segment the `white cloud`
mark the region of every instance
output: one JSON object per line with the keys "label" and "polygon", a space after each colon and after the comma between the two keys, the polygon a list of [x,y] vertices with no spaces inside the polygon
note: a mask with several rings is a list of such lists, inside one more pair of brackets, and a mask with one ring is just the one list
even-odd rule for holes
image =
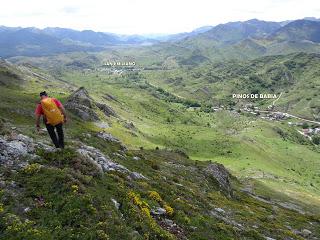
{"label": "white cloud", "polygon": [[115,0],[111,1],[87,0],[57,0],[53,1],[35,0],[11,0],[1,4],[0,15],[0,25],[13,26],[33,26],[42,28],[49,26],[67,27],[77,29],[91,29],[99,31],[122,33],[172,33],[177,32],[190,31],[195,28],[206,25],[214,25],[230,21],[245,20],[254,18],[277,21],[302,18],[309,16],[320,17],[320,1],[316,0],[242,0],[224,0],[220,1],[206,0],[194,0],[190,1],[184,0]]}

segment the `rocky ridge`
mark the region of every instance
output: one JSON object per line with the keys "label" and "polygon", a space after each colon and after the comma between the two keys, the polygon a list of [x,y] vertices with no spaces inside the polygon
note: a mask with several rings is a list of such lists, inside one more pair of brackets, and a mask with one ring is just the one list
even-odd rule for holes
{"label": "rocky ridge", "polygon": [[101,119],[100,118],[96,112],[96,110],[99,110],[103,112],[105,116],[110,117],[110,116],[117,117],[117,115],[115,111],[109,106],[105,104],[97,102],[92,98],[84,87],[80,87],[80,88],[71,94],[67,101],[65,105],[65,108],[82,119],[82,120],[89,121],[98,121]]}

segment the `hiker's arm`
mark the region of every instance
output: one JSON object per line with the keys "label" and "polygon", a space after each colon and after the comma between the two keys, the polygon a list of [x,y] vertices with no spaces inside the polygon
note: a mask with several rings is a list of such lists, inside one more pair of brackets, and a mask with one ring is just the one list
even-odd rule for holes
{"label": "hiker's arm", "polygon": [[59,108],[61,111],[64,117],[64,121],[66,122],[67,121],[67,117],[65,108],[61,105]]}
{"label": "hiker's arm", "polygon": [[38,131],[40,128],[40,119],[41,115],[39,114],[35,114],[36,118],[36,127]]}
{"label": "hiker's arm", "polygon": [[39,132],[40,129],[40,119],[43,114],[43,112],[41,104],[39,103],[36,108],[35,113],[36,123],[36,127]]}

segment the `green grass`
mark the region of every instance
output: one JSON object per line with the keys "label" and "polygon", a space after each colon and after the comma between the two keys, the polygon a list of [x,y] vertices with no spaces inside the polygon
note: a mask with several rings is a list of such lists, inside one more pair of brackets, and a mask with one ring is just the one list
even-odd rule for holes
{"label": "green grass", "polygon": [[[315,235],[319,234],[316,224],[320,221],[317,216],[303,215],[293,211],[280,208],[275,209],[270,205],[257,200],[237,190],[240,185],[234,178],[232,182],[234,188],[233,197],[226,197],[224,192],[220,190],[215,181],[204,175],[204,168],[209,164],[205,162],[197,163],[173,152],[159,150],[155,151],[140,150],[128,152],[128,160],[118,160],[130,169],[141,172],[150,180],[131,181],[123,174],[112,172],[101,175],[96,171],[94,166],[76,154],[72,147],[61,152],[51,153],[39,152],[40,158],[24,169],[17,172],[7,172],[5,181],[14,181],[20,187],[14,198],[9,190],[1,191],[0,198],[2,209],[0,215],[0,223],[1,239],[132,239],[134,234],[139,239],[177,239],[174,235],[159,227],[155,220],[148,215],[150,208],[167,205],[173,209],[173,214],[167,217],[183,228],[183,234],[190,239],[208,239],[207,236],[222,239],[263,239],[264,235],[283,238],[291,236],[295,239],[302,239],[287,229],[287,224],[296,229],[309,228]],[[218,207],[223,208],[227,212],[228,218],[244,226],[244,230],[239,230],[229,223],[221,221],[210,215],[210,211]],[[115,198],[122,205],[117,211],[110,199]],[[130,157],[139,155],[141,159],[138,164]],[[151,197],[150,192],[159,194],[160,199]],[[28,212],[21,211],[26,207],[31,207]],[[272,214],[276,219],[270,218]],[[254,225],[259,227],[254,230]],[[314,225],[308,223],[313,221]]]}
{"label": "green grass", "polygon": [[[261,196],[287,202],[293,201],[307,211],[317,213],[320,205],[319,174],[319,148],[312,145],[296,134],[296,129],[291,129],[287,125],[275,122],[268,122],[244,115],[226,111],[211,113],[189,111],[184,102],[178,103],[171,95],[167,95],[155,87],[149,86],[145,81],[157,84],[175,95],[180,95],[189,100],[191,90],[201,87],[202,81],[196,81],[180,69],[179,71],[146,72],[119,76],[110,75],[98,72],[86,73],[76,70],[64,69],[54,70],[54,75],[74,86],[84,86],[95,100],[108,104],[120,115],[120,119],[103,117],[102,121],[107,121],[111,127],[106,130],[120,139],[133,151],[142,147],[147,150],[129,153],[144,156],[143,164],[116,159],[131,169],[141,172],[153,180],[149,183],[137,184],[135,189],[142,199],[148,199],[146,192],[155,189],[176,209],[175,220],[186,228],[191,239],[200,239],[214,233],[222,239],[245,238],[259,239],[262,235],[252,230],[240,233],[225,224],[204,216],[205,206],[215,205],[221,207],[229,206],[233,209],[241,209],[242,214],[236,215],[237,220],[248,221],[251,225],[258,221],[264,226],[261,231],[265,234],[276,228],[283,230],[274,233],[278,236],[290,236],[284,226],[284,221],[296,222],[295,217],[299,218],[297,225],[308,220],[293,212],[282,209],[278,222],[262,224],[271,211],[267,205],[261,213],[258,206],[253,208],[260,213],[255,216],[247,217],[248,211],[243,203],[235,200],[231,202],[216,192],[216,188],[205,179],[202,171],[193,176],[194,172],[180,172],[176,174],[164,161],[179,162],[179,157],[171,152],[161,151],[149,152],[157,147],[161,149],[181,150],[189,155],[192,160],[183,160],[182,163],[192,167],[195,163],[207,165],[207,160],[217,161],[222,163],[236,176],[246,183],[250,183],[249,179],[253,179],[255,186],[254,191]],[[35,77],[28,80],[23,87],[24,91],[1,87],[1,117],[26,134],[40,140],[48,140],[48,135],[39,136],[34,132],[33,113],[38,97],[38,92],[43,89],[47,89],[51,95],[65,102],[70,86],[61,81],[50,81],[51,86],[46,86],[48,82]],[[95,137],[95,133],[101,130],[92,123],[84,122],[70,114],[70,121],[65,127],[68,144],[73,140],[80,140],[96,147],[109,154],[117,150],[117,146],[107,145]],[[120,187],[125,189],[120,198],[124,199],[129,189],[122,176],[108,176],[112,178],[94,180],[95,186],[84,186],[88,191],[104,201],[112,196],[116,188]],[[217,65],[214,70],[219,73],[219,77],[226,78],[226,71],[255,71],[250,64],[263,65],[267,58],[241,67],[228,65],[224,68]],[[216,98],[222,97],[232,90],[232,84],[218,80],[210,89],[217,92]],[[99,196],[106,186],[114,181],[120,182],[109,194]],[[248,207],[259,205],[260,203],[239,193],[244,202],[248,201]],[[151,231],[149,223],[145,226],[130,225],[132,229],[138,229],[143,233]],[[182,84],[176,85],[163,82],[173,76],[175,81],[186,81],[186,89]],[[306,72],[306,76],[313,76],[307,84],[315,83],[315,71]],[[181,191],[171,183],[179,181],[187,187]],[[314,102],[317,108],[315,97],[310,100],[299,100],[297,105]],[[111,94],[118,100],[110,101],[102,98],[107,93]],[[172,182],[166,183],[161,180],[164,170]],[[310,114],[310,108],[305,108],[298,111],[299,114]],[[293,91],[299,92],[300,84],[289,94],[295,102]],[[133,122],[135,129],[129,129],[124,126],[129,122]],[[183,195],[184,202],[175,202],[176,196]],[[197,226],[198,230],[194,234],[189,226]],[[94,137],[87,139],[83,136],[88,132]],[[195,213],[189,214],[190,205],[195,208]],[[286,97],[278,103],[283,106],[288,98]],[[191,97],[200,102],[205,98]],[[205,189],[197,184],[206,182]],[[297,70],[297,76],[302,76],[301,70]],[[70,168],[65,162],[61,167]],[[237,83],[238,79],[232,79],[231,83]],[[137,220],[142,216],[136,216],[131,216]],[[213,232],[208,230],[207,221]],[[183,76],[182,80],[178,78],[181,73]],[[59,181],[54,178],[47,181]],[[212,69],[205,69],[209,74]],[[64,174],[58,170],[57,175]],[[35,184],[38,179],[29,184]],[[145,218],[142,223],[148,223]],[[88,231],[82,228],[80,232]]]}

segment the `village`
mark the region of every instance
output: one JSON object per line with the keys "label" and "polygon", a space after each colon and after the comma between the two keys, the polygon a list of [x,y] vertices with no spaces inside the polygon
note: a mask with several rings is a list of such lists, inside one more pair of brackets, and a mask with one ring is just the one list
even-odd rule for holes
{"label": "village", "polygon": [[[311,141],[312,141],[313,137],[316,136],[320,136],[320,122],[315,121],[295,116],[294,115],[278,111],[275,111],[275,106],[273,105],[268,106],[268,110],[261,110],[257,107],[252,104],[247,104],[240,110],[246,112],[266,120],[273,121],[286,121],[288,125],[298,127],[297,131]],[[295,119],[299,121],[293,121]],[[288,120],[292,120],[292,121],[288,121]]]}
{"label": "village", "polygon": [[[232,107],[228,107],[223,105],[215,106],[211,107],[212,112],[216,112],[226,110],[239,114],[240,112],[249,114],[258,117],[267,121],[281,121],[286,122],[289,126],[296,127],[298,132],[305,137],[311,141],[312,141],[314,137],[320,137],[320,122],[302,118],[285,112],[275,111],[275,106],[271,105],[267,107],[267,110],[263,110],[258,107],[254,105],[250,103],[243,106],[238,109]],[[191,107],[193,111],[200,111],[201,107]]]}

